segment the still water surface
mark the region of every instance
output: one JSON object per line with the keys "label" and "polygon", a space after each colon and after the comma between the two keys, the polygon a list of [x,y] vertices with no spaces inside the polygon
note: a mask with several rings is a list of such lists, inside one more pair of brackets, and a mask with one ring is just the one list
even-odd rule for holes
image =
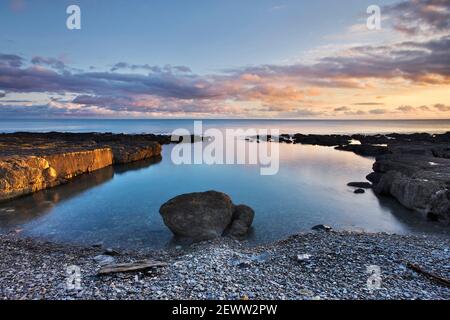
{"label": "still water surface", "polygon": [[364,181],[372,166],[374,160],[326,147],[280,144],[280,172],[273,176],[260,176],[260,167],[247,165],[189,165],[175,166],[170,159],[170,153],[173,146],[164,146],[162,162],[141,162],[130,165],[103,169],[92,174],[79,177],[71,183],[8,202],[0,204],[0,230],[22,229],[21,234],[59,242],[83,243],[88,245],[101,242],[108,246],[121,248],[140,247],[161,248],[175,243],[170,232],[164,225],[158,211],[163,203],[173,197],[183,193],[216,190],[228,193],[236,204],[243,203],[255,208],[256,216],[249,239],[250,244],[264,243],[286,237],[297,232],[307,231],[316,224],[328,224],[339,229],[352,229],[407,234],[430,233],[448,234],[442,226],[426,220],[423,216],[405,209],[391,198],[378,198],[370,191],[362,195],[355,195],[352,188],[345,186],[349,181]]}

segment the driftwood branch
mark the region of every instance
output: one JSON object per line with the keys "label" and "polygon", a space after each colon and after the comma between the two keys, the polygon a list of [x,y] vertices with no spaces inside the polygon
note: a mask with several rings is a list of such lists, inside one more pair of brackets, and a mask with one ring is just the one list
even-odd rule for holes
{"label": "driftwood branch", "polygon": [[140,261],[131,263],[112,264],[102,267],[98,272],[99,275],[104,275],[114,273],[119,273],[130,272],[141,271],[157,267],[163,267],[167,266],[167,263],[157,261],[149,260]]}
{"label": "driftwood branch", "polygon": [[407,267],[419,273],[424,275],[433,280],[436,282],[437,282],[448,287],[450,287],[450,280],[447,279],[435,274],[431,272],[429,272],[423,269],[419,266],[408,262],[407,265]]}

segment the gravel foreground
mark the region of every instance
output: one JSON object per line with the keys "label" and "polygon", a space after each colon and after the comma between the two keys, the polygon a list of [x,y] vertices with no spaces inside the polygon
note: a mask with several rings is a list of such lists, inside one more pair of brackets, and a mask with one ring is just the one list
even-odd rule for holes
{"label": "gravel foreground", "polygon": [[[345,232],[321,232],[295,235],[285,240],[268,245],[251,248],[241,243],[226,238],[193,245],[186,249],[122,252],[117,255],[104,255],[105,248],[84,248],[25,239],[13,234],[0,236],[0,299],[212,299],[359,299],[450,299],[450,288],[408,268],[406,263],[413,263],[446,279],[450,279],[450,241],[449,237],[427,236],[407,236]],[[167,262],[167,266],[154,269],[150,271],[97,276],[101,261],[129,262],[150,259]],[[81,289],[69,289],[67,285],[67,268],[70,264],[81,267]],[[378,266],[381,270],[381,288],[369,291],[367,283],[370,276],[367,266]]]}

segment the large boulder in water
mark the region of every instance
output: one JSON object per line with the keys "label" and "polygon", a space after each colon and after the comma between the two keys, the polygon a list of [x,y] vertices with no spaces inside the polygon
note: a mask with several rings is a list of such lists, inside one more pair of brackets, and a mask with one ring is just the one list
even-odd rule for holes
{"label": "large boulder in water", "polygon": [[213,239],[224,235],[229,228],[228,234],[233,237],[242,236],[246,234],[253,220],[254,211],[250,208],[245,206],[235,206],[229,196],[223,193],[212,191],[207,191],[209,192],[185,194],[176,197],[170,200],[161,206],[160,212],[167,227],[177,236],[191,239],[198,241]]}

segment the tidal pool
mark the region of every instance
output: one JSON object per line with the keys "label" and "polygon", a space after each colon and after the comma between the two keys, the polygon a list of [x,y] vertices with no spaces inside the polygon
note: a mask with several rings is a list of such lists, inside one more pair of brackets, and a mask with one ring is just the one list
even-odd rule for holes
{"label": "tidal pool", "polygon": [[110,167],[76,178],[71,183],[0,204],[0,228],[4,233],[16,229],[21,235],[59,242],[91,245],[97,243],[116,248],[161,248],[176,243],[160,217],[159,207],[169,199],[183,193],[217,190],[229,194],[236,204],[246,204],[252,207],[256,213],[254,224],[248,239],[250,245],[268,242],[284,238],[296,233],[308,231],[316,224],[328,224],[337,229],[346,229],[405,234],[436,233],[449,234],[442,225],[429,221],[421,215],[405,209],[391,198],[378,198],[371,190],[361,195],[356,195],[353,188],[347,187],[347,183],[353,181],[365,181],[365,176],[370,173],[374,159],[361,157],[349,152],[339,151],[326,147],[280,144],[280,169],[278,174],[271,176],[260,176],[260,166],[244,165],[173,165],[170,156],[172,146],[164,146],[162,160],[144,161],[124,166]]}

